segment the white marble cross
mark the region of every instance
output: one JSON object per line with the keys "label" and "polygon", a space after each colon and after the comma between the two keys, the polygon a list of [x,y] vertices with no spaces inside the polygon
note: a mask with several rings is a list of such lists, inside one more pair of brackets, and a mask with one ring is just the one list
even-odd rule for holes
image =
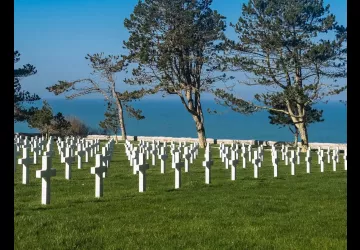
{"label": "white marble cross", "polygon": [[254,178],[258,178],[258,165],[260,161],[260,158],[259,160],[257,153],[258,153],[255,149],[254,153],[254,157],[252,161],[252,162],[254,165]]}
{"label": "white marble cross", "polygon": [[21,147],[25,148],[29,148],[30,150],[31,146],[28,140],[27,141],[27,137],[26,136],[23,142],[23,146]]}
{"label": "white marble cross", "polygon": [[242,158],[243,168],[246,168],[246,160],[247,152],[245,147],[244,144],[241,148],[242,152],[241,154]]}
{"label": "white marble cross", "polygon": [[282,161],[286,160],[285,159],[285,146],[286,145],[282,144],[281,149],[282,157]]}
{"label": "white marble cross", "polygon": [[76,151],[78,165],[78,169],[82,169],[82,156],[84,156],[85,152],[86,151],[84,151],[82,146],[84,146],[80,143],[78,144],[77,145],[77,153]]}
{"label": "white marble cross", "polygon": [[136,165],[136,169],[139,174],[139,192],[143,192],[146,191],[146,170],[149,169],[149,164],[146,163],[146,157],[144,153],[139,153],[139,161]]}
{"label": "white marble cross", "polygon": [[259,153],[262,153],[258,156],[260,156],[261,161],[264,161],[264,150],[263,145],[260,145],[259,149],[260,149]]}
{"label": "white marble cross", "polygon": [[140,153],[138,149],[138,147],[134,147],[133,152],[132,150],[131,155],[130,166],[133,166],[133,174],[137,174],[137,169],[136,165],[138,164],[139,158],[139,153]]}
{"label": "white marble cross", "polygon": [[223,154],[225,161],[225,168],[228,169],[229,167],[230,156],[231,157],[229,150],[229,147],[225,146],[227,147],[224,148],[225,150]]}
{"label": "white marble cross", "polygon": [[176,148],[174,147],[175,148],[171,150],[172,154],[172,168],[175,168],[175,153],[178,152]]}
{"label": "white marble cross", "polygon": [[165,147],[161,147],[160,150],[160,155],[158,157],[161,161],[161,173],[164,174],[165,172],[166,164],[166,160],[168,157],[168,155],[166,153],[166,147],[164,146]]}
{"label": "white marble cross", "polygon": [[300,147],[297,147],[296,155],[297,165],[301,164],[300,163]]}
{"label": "white marble cross", "polygon": [[94,157],[94,148],[95,146],[93,140],[91,140],[89,141],[89,145],[90,151],[89,149],[90,153],[90,157]]}
{"label": "white marble cross", "polygon": [[239,144],[235,144],[235,147],[234,148],[236,160],[239,160],[239,152],[238,154],[239,148]]}
{"label": "white marble cross", "polygon": [[222,162],[225,162],[226,156],[226,150],[227,152],[226,148],[228,148],[224,145],[222,149],[222,153],[221,156],[222,154],[221,158]]}
{"label": "white marble cross", "polygon": [[212,159],[211,158],[211,153],[210,151],[206,151],[205,154],[205,161],[202,162],[203,167],[205,167],[205,182],[206,184],[210,184],[211,182],[211,166],[213,163]]}
{"label": "white marble cross", "polygon": [[36,140],[35,139],[32,145],[33,156],[34,162],[32,163],[37,164],[37,156],[39,155],[40,147],[38,145],[38,141]]}
{"label": "white marble cross", "polygon": [[53,150],[53,146],[50,140],[46,145],[46,151],[42,154],[45,156],[53,157],[55,154]]}
{"label": "white marble cross", "polygon": [[103,196],[103,174],[107,172],[107,168],[103,161],[102,157],[104,157],[100,154],[96,154],[95,157],[95,167],[91,167],[90,171],[92,172],[90,173],[95,175],[95,197],[99,198]]}
{"label": "white marble cross", "polygon": [[17,158],[18,154],[19,156],[19,151],[17,149],[17,145],[18,144],[14,143],[14,172],[16,172]]}
{"label": "white marble cross", "polygon": [[221,143],[220,142],[219,149],[219,158],[223,159],[222,158],[223,145],[225,144]]}
{"label": "white marble cross", "polygon": [[175,152],[175,160],[174,164],[175,168],[175,189],[177,189],[181,187],[181,167],[185,166],[184,165],[184,162],[181,162],[180,152]]}
{"label": "white marble cross", "polygon": [[[194,161],[197,157],[198,145],[194,145],[191,151],[190,150],[190,154],[193,156],[189,156],[193,158]],[[194,162],[190,160],[191,164],[192,163]]]}
{"label": "white marble cross", "polygon": [[149,155],[151,148],[151,147],[148,141],[147,140],[145,148],[146,150],[146,159],[148,160],[149,159]]}
{"label": "white marble cross", "polygon": [[231,158],[230,162],[231,168],[231,180],[236,180],[236,167],[238,163],[238,160],[236,158],[236,152],[235,150],[231,150]]}
{"label": "white marble cross", "polygon": [[285,165],[288,165],[289,161],[289,155],[288,146],[286,146],[285,149]]}
{"label": "white marble cross", "polygon": [[331,154],[330,156],[331,150],[330,152],[330,147],[328,147],[327,150],[327,163],[330,163],[331,159],[330,161],[331,158]]}
{"label": "white marble cross", "polygon": [[248,152],[249,160],[248,158],[249,162],[252,162],[252,151],[250,143],[248,146]]}
{"label": "white marble cross", "polygon": [[290,153],[291,153],[290,157],[291,169],[291,175],[295,175],[295,154],[294,150],[291,150]]}
{"label": "white marble cross", "polygon": [[[110,167],[110,155],[109,151],[108,151],[106,146],[104,147],[102,147],[102,159],[105,165],[109,170]],[[103,174],[104,179],[107,175],[108,173],[108,169],[107,171],[103,173]]]}
{"label": "white marble cross", "polygon": [[339,156],[338,158],[339,151],[339,147],[336,147],[336,153],[337,157],[336,160],[337,158],[336,162],[339,163]]}
{"label": "white marble cross", "polygon": [[321,149],[319,155],[318,159],[320,160],[320,171],[323,172],[324,172],[324,151],[322,150]]}
{"label": "white marble cross", "polygon": [[189,160],[191,156],[190,152],[189,154],[189,149],[186,145],[186,147],[184,147],[184,152],[183,156],[185,165],[184,169],[185,167],[185,172],[189,172]]}
{"label": "white marble cross", "polygon": [[158,152],[157,153],[157,148],[155,147],[155,143],[154,145],[153,143],[151,152],[152,158],[152,165],[155,166],[156,164],[156,156]]}
{"label": "white marble cross", "polygon": [[320,153],[321,149],[319,145],[317,153],[318,157],[318,164],[320,164]]}
{"label": "white marble cross", "polygon": [[50,180],[52,176],[56,176],[56,169],[52,168],[52,158],[48,156],[42,156],[42,169],[36,171],[36,178],[41,178],[42,180],[42,188],[41,203],[45,205],[50,203]]}
{"label": "white marble cross", "polygon": [[91,146],[89,145],[89,141],[84,142],[86,143],[84,148],[85,150],[85,161],[83,162],[88,163],[89,161],[89,157],[90,153],[92,150]]}
{"label": "white marble cross", "polygon": [[272,161],[274,169],[274,177],[277,177],[278,175],[278,164],[279,160],[278,158],[278,154],[276,150],[273,150],[272,153]]}
{"label": "white marble cross", "polygon": [[61,156],[60,161],[61,163],[65,163],[65,159],[66,149],[65,143],[63,140],[60,144],[60,158]]}
{"label": "white marble cross", "polygon": [[311,151],[309,148],[306,153],[305,161],[306,163],[306,172],[309,173],[310,173],[311,166],[311,162],[312,158],[311,155]]}
{"label": "white marble cross", "polygon": [[28,149],[30,148],[26,147],[25,147],[21,150],[23,150],[23,157],[19,159],[18,160],[18,164],[22,164],[23,168],[22,172],[23,174],[22,183],[25,184],[29,184],[29,177],[30,169],[29,171],[30,163],[31,165],[33,163],[33,159],[30,157],[29,156]]}
{"label": "white marble cross", "polygon": [[333,150],[333,154],[332,158],[333,162],[333,171],[336,171],[336,167],[338,155],[336,153],[334,148]]}
{"label": "white marble cross", "polygon": [[258,147],[258,157],[260,160],[259,164],[259,168],[263,167],[262,166],[263,156],[263,152],[261,147]]}
{"label": "white marble cross", "polygon": [[193,144],[189,144],[191,145],[188,147],[190,147],[189,151],[190,155],[190,162],[192,165],[194,158],[194,153],[193,155],[194,149],[194,145]]}
{"label": "white marble cross", "polygon": [[75,158],[72,154],[72,149],[67,147],[65,149],[65,155],[64,159],[65,167],[65,179],[71,180],[71,165]]}

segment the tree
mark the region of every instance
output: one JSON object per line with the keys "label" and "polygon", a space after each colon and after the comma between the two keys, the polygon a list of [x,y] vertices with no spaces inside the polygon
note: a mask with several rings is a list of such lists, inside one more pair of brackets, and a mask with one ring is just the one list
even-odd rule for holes
{"label": "tree", "polygon": [[203,111],[201,104],[201,93],[208,91],[213,84],[220,80],[225,80],[226,74],[215,74],[219,68],[217,60],[218,52],[217,43],[225,38],[224,31],[226,26],[224,22],[225,17],[221,16],[218,12],[210,8],[212,0],[148,0],[143,2],[139,1],[130,17],[123,22],[130,33],[130,38],[124,42],[124,47],[129,50],[128,60],[138,66],[133,69],[133,77],[124,81],[130,84],[137,84],[149,86],[156,92],[161,92],[165,95],[178,95],[187,112],[191,115],[195,123],[200,147],[206,147],[206,138]]}
{"label": "tree", "polygon": [[89,133],[90,128],[82,121],[78,118],[74,116],[69,116],[65,118],[70,123],[70,127],[68,133],[71,135],[81,137],[86,137]]}
{"label": "tree", "polygon": [[[268,110],[268,111],[270,115],[268,118],[270,119],[270,124],[278,125],[282,127],[288,126],[289,129],[294,136],[294,146],[298,146],[298,141],[299,131],[297,127],[295,125],[290,116],[286,114],[281,112],[277,112],[272,110]],[[322,118],[323,110],[319,110],[311,107],[312,106],[306,106],[306,117],[307,127],[312,123],[321,122],[325,121]],[[279,98],[276,103],[269,104],[265,104],[273,107],[276,109],[282,110],[286,110],[286,104],[282,102],[281,103],[281,98]]]}
{"label": "tree", "polygon": [[42,108],[35,111],[34,112],[28,119],[28,123],[29,127],[39,129],[40,133],[45,134],[47,139],[48,138],[52,128],[53,112],[51,107],[46,100],[45,101],[44,99]]}
{"label": "tree", "polygon": [[[329,12],[330,5],[324,7],[322,0],[252,0],[242,6],[242,15],[236,25],[232,25],[239,38],[239,42],[229,40],[222,45],[228,49],[224,61],[227,70],[239,70],[251,73],[251,83],[245,81],[245,84],[263,86],[268,92],[256,94],[255,99],[260,103],[255,103],[236,96],[226,90],[219,88],[214,92],[219,102],[240,112],[255,112],[263,108],[288,115],[299,131],[302,142],[302,150],[304,151],[308,148],[307,117],[307,107],[325,99],[329,96],[338,94],[346,89],[346,85],[342,86],[335,83],[338,78],[346,77],[346,53],[347,29],[336,22],[335,16]],[[286,109],[277,109],[271,106],[266,106],[266,103],[271,103],[274,96],[282,98],[282,102],[286,104]],[[325,35],[331,38],[325,40]]]}
{"label": "tree", "polygon": [[[20,68],[14,69],[14,122],[22,122],[28,120],[31,115],[33,115],[36,109],[35,107],[25,107],[24,104],[30,104],[36,101],[41,99],[37,94],[32,94],[28,91],[22,90],[20,82],[22,78],[30,76],[36,74],[37,72],[36,68],[33,65],[27,64]],[[14,65],[20,60],[20,54],[18,51],[14,51]]]}
{"label": "tree", "polygon": [[29,117],[28,121],[29,127],[38,129],[41,133],[46,135],[48,139],[50,134],[57,134],[61,136],[61,137],[68,133],[71,126],[70,122],[65,119],[65,118],[60,111],[55,115],[53,115],[53,111],[51,107],[48,102],[44,99],[42,108],[34,111],[34,114]]}
{"label": "tree", "polygon": [[65,119],[65,118],[61,112],[59,112],[53,117],[52,122],[52,129],[54,133],[61,137],[65,137],[63,136],[69,135],[69,130],[71,127],[71,123]]}
{"label": "tree", "polygon": [[115,134],[115,138],[117,144],[118,142],[117,134],[119,126],[119,122],[117,118],[117,112],[116,107],[115,107],[110,103],[108,103],[107,109],[104,115],[105,117],[106,118],[102,121],[100,121],[99,126],[105,130],[106,131],[110,131]]}
{"label": "tree", "polygon": [[[103,95],[107,102],[115,103],[117,107],[118,117],[122,135],[122,139],[126,140],[126,130],[123,112],[123,105],[130,115],[130,117],[133,117],[139,120],[146,118],[141,115],[142,111],[134,109],[129,103],[142,97],[147,93],[144,89],[133,91],[128,91],[120,92],[116,91],[116,81],[115,74],[124,70],[127,66],[124,60],[117,56],[109,55],[105,57],[102,52],[101,54],[88,55],[85,58],[90,61],[93,70],[92,75],[96,74],[100,76],[101,82],[104,83],[102,88],[101,83],[95,80],[90,78],[76,80],[74,81],[59,81],[59,83],[46,88],[49,91],[57,95],[71,91],[70,95],[66,96],[67,99],[72,99],[81,96],[93,93],[99,93]],[[86,84],[77,88],[76,86],[83,84]]]}

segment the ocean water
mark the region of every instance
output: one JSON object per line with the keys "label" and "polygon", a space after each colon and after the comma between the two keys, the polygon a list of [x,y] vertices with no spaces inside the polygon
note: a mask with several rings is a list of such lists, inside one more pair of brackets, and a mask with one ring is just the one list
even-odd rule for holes
{"label": "ocean water", "polygon": [[[282,141],[293,141],[293,135],[287,127],[283,128],[269,123],[268,112],[263,111],[250,115],[244,115],[234,112],[227,108],[217,105],[211,100],[203,100],[202,103],[205,119],[206,137],[217,139],[248,139]],[[128,135],[149,136],[197,137],[195,124],[191,116],[185,109],[180,100],[168,100],[164,99],[154,100],[148,100],[144,99],[133,103],[133,107],[142,109],[145,119],[141,120],[136,120],[125,115],[125,122]],[[326,104],[318,104],[317,107],[324,110],[323,114],[324,122],[312,124],[308,127],[309,141],[314,142],[346,143],[347,139],[347,117],[346,106],[338,102],[330,102]],[[97,129],[99,122],[103,119],[103,115],[106,110],[105,102],[101,99],[77,99],[73,100],[57,99],[49,99],[48,102],[52,106],[54,113],[61,112],[65,115],[73,115],[84,121],[88,125]],[[26,123],[14,123],[15,132],[38,132],[38,130],[29,128]],[[209,114],[206,110],[208,109],[220,111],[221,114]]]}

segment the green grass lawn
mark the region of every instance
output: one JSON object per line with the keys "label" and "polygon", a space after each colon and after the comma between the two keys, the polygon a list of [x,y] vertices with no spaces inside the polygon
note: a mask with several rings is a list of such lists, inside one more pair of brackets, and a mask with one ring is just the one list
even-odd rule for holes
{"label": "green grass lawn", "polygon": [[218,148],[212,148],[213,161],[211,185],[205,184],[205,171],[202,165],[204,150],[200,150],[198,158],[190,165],[188,174],[182,170],[182,188],[174,190],[174,171],[171,167],[171,156],[168,149],[169,156],[165,174],[160,174],[160,160],[156,161],[157,166],[152,166],[149,158],[150,168],[147,172],[147,190],[143,193],[138,193],[138,175],[134,175],[125,154],[124,144],[117,144],[115,149],[108,173],[108,177],[104,179],[104,197],[95,199],[95,176],[90,174],[90,168],[94,166],[94,158],[88,163],[83,163],[83,169],[77,169],[77,163],[73,163],[71,180],[65,180],[65,164],[61,164],[57,151],[52,163],[58,174],[51,179],[51,205],[41,205],[41,180],[35,177],[35,171],[41,169],[41,164],[31,166],[29,185],[22,185],[22,167],[18,164],[14,179],[14,249],[188,249],[346,249],[347,239],[346,225],[347,173],[344,169],[342,154],[336,172],[332,172],[332,165],[325,163],[325,172],[321,174],[315,151],[313,155],[311,174],[307,174],[304,162],[304,154],[301,154],[302,165],[296,165],[296,176],[290,176],[290,166],[281,161],[281,152],[277,152],[280,159],[277,179],[273,177],[270,151],[265,151],[264,161],[259,171],[259,178],[254,180],[253,165],[248,163],[246,169],[242,168],[242,157],[239,162],[236,181],[231,181],[231,171],[220,161]]}

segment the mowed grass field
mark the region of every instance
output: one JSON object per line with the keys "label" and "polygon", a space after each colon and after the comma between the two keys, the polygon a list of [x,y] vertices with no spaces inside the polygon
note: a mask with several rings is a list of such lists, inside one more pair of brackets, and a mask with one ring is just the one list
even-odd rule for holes
{"label": "mowed grass field", "polygon": [[301,165],[296,165],[296,176],[291,176],[290,165],[286,166],[278,150],[279,160],[278,178],[274,178],[270,152],[266,149],[262,166],[259,170],[259,179],[254,179],[253,165],[248,162],[246,168],[242,169],[242,157],[237,168],[237,180],[231,181],[231,169],[226,169],[219,156],[218,144],[212,146],[213,167],[210,185],[205,184],[205,170],[202,164],[204,157],[204,150],[200,149],[198,158],[190,165],[188,174],[182,168],[182,185],[180,189],[174,189],[174,171],[171,167],[171,156],[168,147],[168,157],[165,175],[160,173],[160,162],[157,158],[156,166],[151,166],[151,157],[148,161],[150,168],[147,172],[147,183],[146,192],[138,193],[138,175],[134,175],[125,154],[124,144],[116,144],[107,177],[104,180],[104,197],[95,199],[95,176],[90,174],[90,168],[94,166],[94,158],[90,158],[90,163],[83,163],[83,169],[77,169],[77,162],[73,163],[71,180],[65,180],[65,164],[61,163],[57,150],[52,164],[56,171],[56,176],[51,179],[51,205],[41,205],[41,179],[37,179],[35,172],[41,168],[41,164],[31,165],[29,185],[22,185],[22,166],[18,165],[14,177],[14,249],[186,249],[346,249],[347,241],[347,173],[344,169],[342,153],[335,173],[332,169],[332,164],[325,164],[325,172],[321,174],[315,151],[313,155],[311,174],[306,174],[305,155],[301,153]]}

